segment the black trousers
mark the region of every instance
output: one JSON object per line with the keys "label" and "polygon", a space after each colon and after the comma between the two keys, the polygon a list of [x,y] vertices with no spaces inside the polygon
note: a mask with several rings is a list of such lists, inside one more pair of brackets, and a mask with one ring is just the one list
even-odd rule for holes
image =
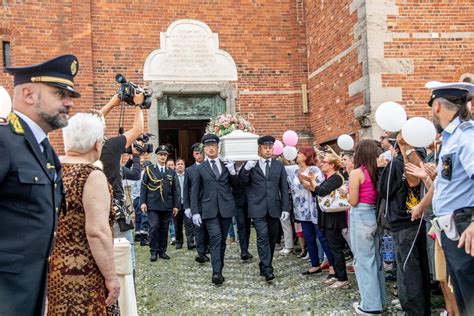
{"label": "black trousers", "polygon": [[272,263],[275,246],[276,242],[278,241],[280,228],[280,218],[271,218],[268,214],[264,217],[258,218],[254,218],[253,221],[257,236],[257,249],[260,260],[259,264],[260,272],[264,274],[268,274],[273,273],[273,268]]}
{"label": "black trousers", "polygon": [[431,315],[431,299],[430,278],[427,249],[425,225],[423,223],[405,268],[404,265],[413,242],[417,233],[418,225],[411,226],[392,233],[395,251],[397,268],[397,278],[398,296],[402,307],[404,311],[408,316],[415,315]]}
{"label": "black trousers", "polygon": [[176,243],[181,243],[182,245],[184,241],[183,234],[183,225],[186,236],[187,244],[189,246],[194,245],[194,232],[192,220],[188,218],[184,215],[184,209],[181,205],[181,209],[173,219],[174,223],[175,231],[175,235]]}
{"label": "black trousers", "polygon": [[474,257],[465,253],[465,248],[457,248],[458,241],[453,241],[446,237],[444,231],[441,236],[442,240],[442,246],[445,256],[449,275],[454,288],[454,293],[459,310],[462,315],[474,315]]}
{"label": "black trousers", "polygon": [[209,245],[209,235],[207,230],[205,221],[204,220],[200,226],[193,225],[194,229],[194,232],[196,247],[197,254],[202,256],[206,255]]}
{"label": "black trousers", "polygon": [[224,260],[226,245],[226,241],[230,226],[232,222],[232,218],[224,218],[219,215],[211,219],[205,219],[204,221],[206,225],[207,230],[209,234],[209,244],[213,273],[222,273],[224,265]]}
{"label": "black trousers", "polygon": [[155,254],[162,254],[166,252],[168,243],[168,235],[169,225],[172,215],[172,211],[162,211],[148,210],[148,218],[150,225],[149,235],[150,239],[149,245],[150,247],[150,253]]}
{"label": "black trousers", "polygon": [[243,206],[237,206],[236,209],[237,213],[236,217],[239,242],[241,253],[248,253],[249,242],[251,230],[251,220],[248,216],[248,208],[246,204]]}
{"label": "black trousers", "polygon": [[324,232],[326,236],[328,243],[334,258],[334,269],[336,274],[336,278],[340,281],[346,281],[348,280],[346,267],[346,263],[343,250],[345,249],[346,242],[342,234],[342,229],[325,229]]}

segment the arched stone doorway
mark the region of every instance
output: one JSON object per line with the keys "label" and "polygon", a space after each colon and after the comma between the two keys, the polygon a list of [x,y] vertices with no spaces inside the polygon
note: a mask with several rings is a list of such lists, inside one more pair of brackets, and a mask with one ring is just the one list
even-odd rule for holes
{"label": "arched stone doorway", "polygon": [[185,158],[188,164],[192,162],[191,144],[199,140],[209,119],[214,116],[224,112],[231,113],[235,112],[237,68],[233,59],[227,52],[219,49],[218,33],[213,33],[205,23],[195,20],[184,19],[173,22],[165,32],[160,33],[160,47],[149,54],[144,64],[144,80],[150,82],[149,86],[153,96],[153,104],[148,113],[148,121],[149,131],[159,136],[155,145],[165,144],[170,146],[174,158],[181,157]]}

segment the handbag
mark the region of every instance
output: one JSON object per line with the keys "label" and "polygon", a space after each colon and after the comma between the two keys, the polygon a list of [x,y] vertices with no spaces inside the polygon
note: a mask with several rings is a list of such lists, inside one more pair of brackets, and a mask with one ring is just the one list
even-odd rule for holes
{"label": "handbag", "polygon": [[115,212],[115,217],[118,225],[121,232],[125,232],[134,228],[134,226],[129,209],[125,204],[125,202],[121,200],[114,197],[113,200],[113,208]]}
{"label": "handbag", "polygon": [[[332,213],[345,211],[349,209],[350,208],[350,204],[348,202],[346,198],[342,198],[339,192],[339,188],[327,195],[323,197],[318,197],[318,204],[322,212],[328,213]],[[342,187],[344,184],[340,186]]]}

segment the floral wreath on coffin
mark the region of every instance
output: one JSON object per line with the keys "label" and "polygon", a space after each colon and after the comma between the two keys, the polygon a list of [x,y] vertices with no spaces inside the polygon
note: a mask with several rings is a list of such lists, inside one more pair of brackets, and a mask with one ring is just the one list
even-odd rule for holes
{"label": "floral wreath on coffin", "polygon": [[206,128],[206,133],[211,133],[216,135],[220,137],[224,136],[236,130],[241,130],[245,132],[254,133],[255,130],[249,121],[239,114],[229,114],[225,113],[211,119]]}

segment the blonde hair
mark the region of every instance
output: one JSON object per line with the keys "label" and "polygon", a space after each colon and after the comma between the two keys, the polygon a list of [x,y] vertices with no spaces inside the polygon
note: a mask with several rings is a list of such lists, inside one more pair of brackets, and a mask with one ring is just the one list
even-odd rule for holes
{"label": "blonde hair", "polygon": [[331,153],[327,153],[324,157],[325,160],[329,162],[327,163],[334,165],[334,168],[337,172],[341,166],[341,161],[340,157],[336,155]]}

